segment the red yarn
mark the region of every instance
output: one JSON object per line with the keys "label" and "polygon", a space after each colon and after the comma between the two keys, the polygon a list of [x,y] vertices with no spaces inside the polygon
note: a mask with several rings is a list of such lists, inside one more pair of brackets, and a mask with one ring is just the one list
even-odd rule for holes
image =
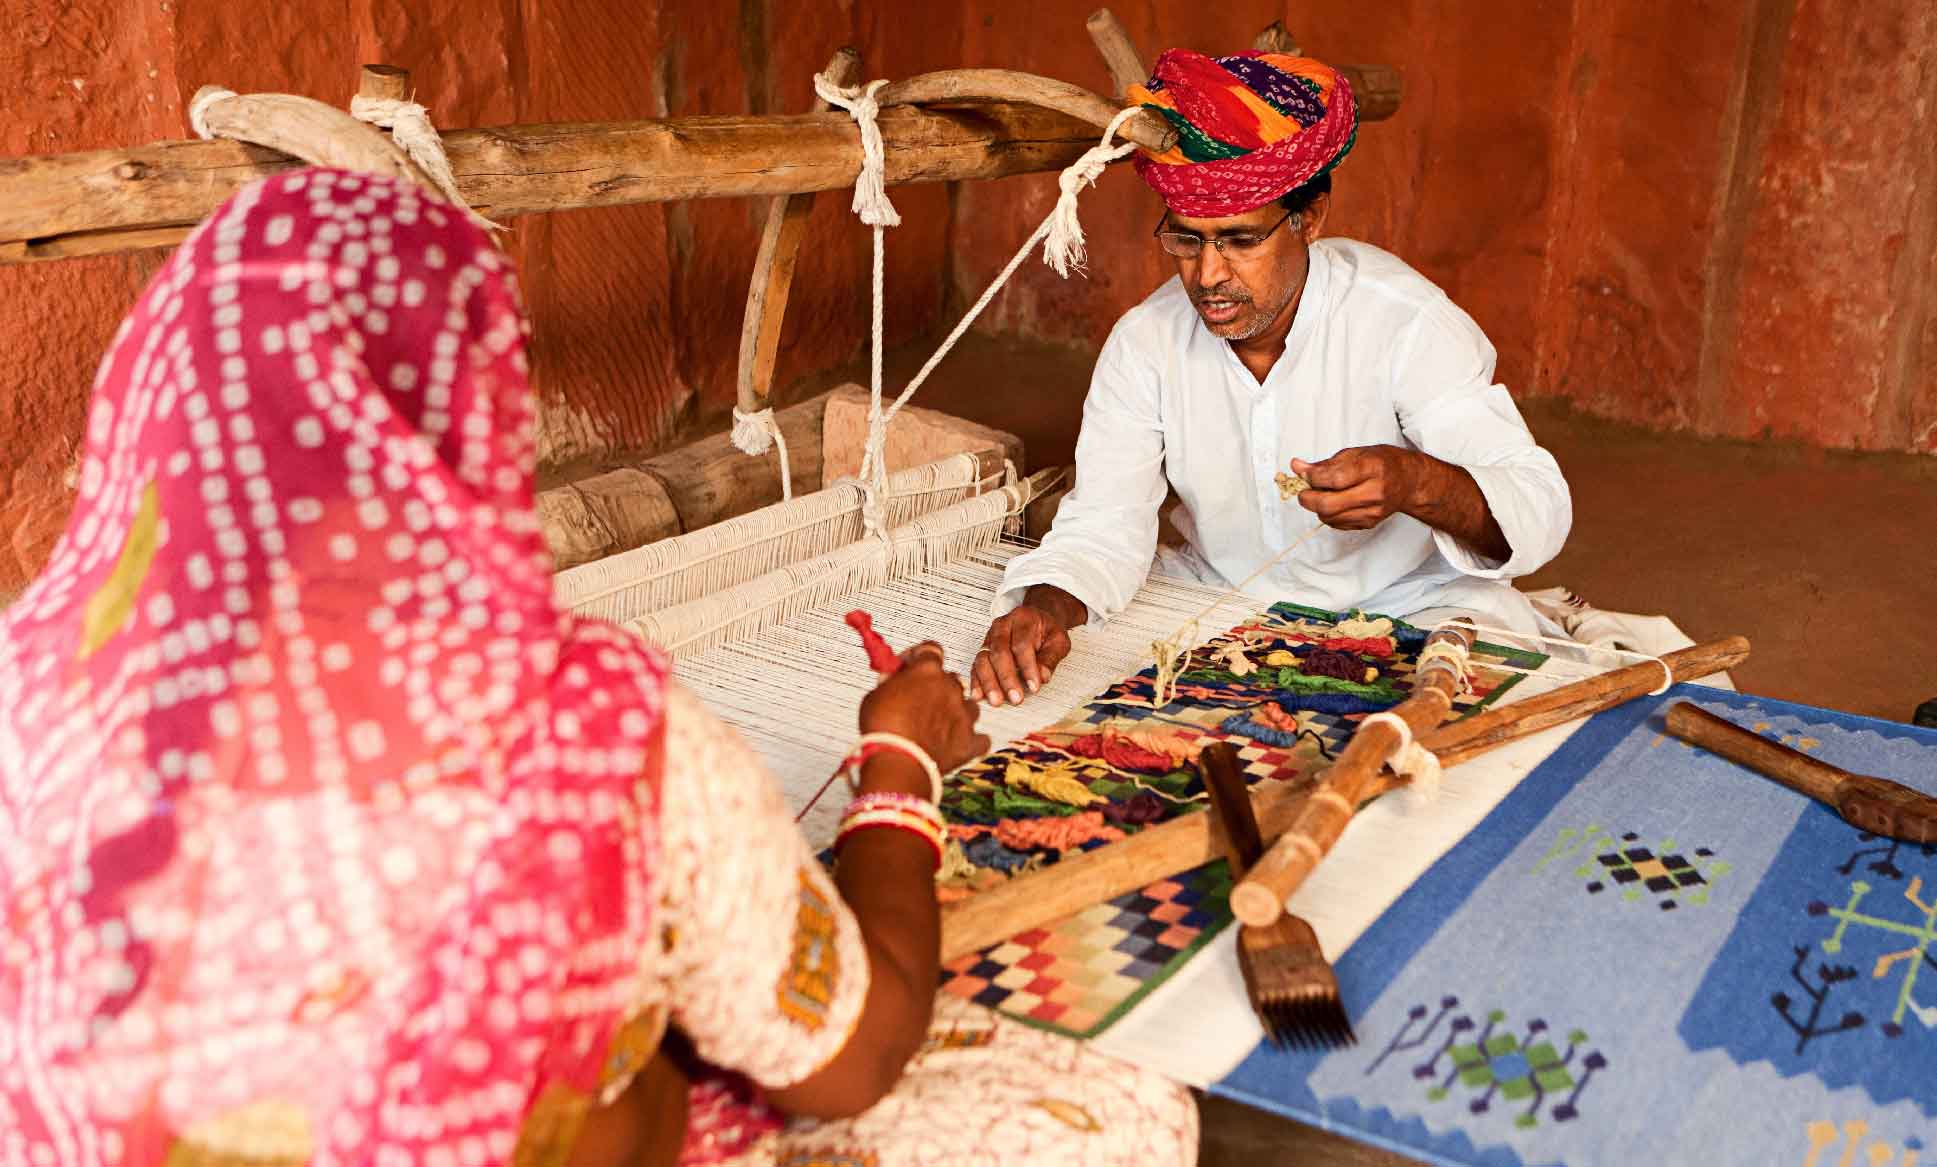
{"label": "red yarn", "polygon": [[1169,756],[1147,749],[1117,735],[1108,732],[1077,737],[1065,747],[1072,753],[1084,757],[1101,759],[1113,767],[1126,770],[1163,774],[1175,769],[1175,764]]}
{"label": "red yarn", "polygon": [[1396,643],[1392,637],[1359,638],[1341,637],[1332,637],[1322,641],[1320,648],[1342,652],[1366,654],[1382,658],[1390,658],[1396,651]]}

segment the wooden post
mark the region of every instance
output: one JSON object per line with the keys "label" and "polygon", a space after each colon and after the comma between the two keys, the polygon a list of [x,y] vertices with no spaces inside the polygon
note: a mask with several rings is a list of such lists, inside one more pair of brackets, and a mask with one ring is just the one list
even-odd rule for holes
{"label": "wooden post", "polygon": [[1127,31],[1108,8],[1099,8],[1086,19],[1086,27],[1111,76],[1118,100],[1124,100],[1129,87],[1143,83],[1149,76],[1148,68]]}
{"label": "wooden post", "polygon": [[[738,409],[751,415],[769,406],[778,348],[800,243],[812,208],[813,192],[782,194],[771,198],[748,294],[740,343],[738,371]],[[852,47],[838,50],[824,71],[837,85],[849,86],[860,73],[861,57]],[[826,112],[829,104],[817,98],[812,107],[815,112]]]}
{"label": "wooden post", "polygon": [[1262,51],[1295,56],[1301,55],[1299,47],[1281,20],[1275,20],[1262,31],[1254,41],[1254,48]]}
{"label": "wooden post", "polygon": [[407,70],[383,64],[366,64],[360,69],[358,95],[369,99],[402,101],[409,100],[409,74]]}

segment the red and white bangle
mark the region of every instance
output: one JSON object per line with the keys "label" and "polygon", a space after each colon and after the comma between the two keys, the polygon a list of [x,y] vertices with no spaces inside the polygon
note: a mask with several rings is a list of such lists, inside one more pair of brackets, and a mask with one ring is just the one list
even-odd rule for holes
{"label": "red and white bangle", "polygon": [[931,846],[937,869],[942,863],[944,844],[944,827],[941,815],[934,806],[917,796],[896,792],[881,792],[863,795],[855,799],[844,812],[835,839],[834,847],[837,853],[849,837],[858,831],[875,828],[899,829],[921,837]]}
{"label": "red and white bangle", "polygon": [[859,767],[869,758],[886,750],[899,752],[915,760],[927,774],[930,782],[930,803],[939,803],[942,796],[942,777],[938,767],[926,751],[910,740],[894,733],[876,732],[861,735],[852,749],[842,763],[841,770],[847,775],[850,792],[859,791]]}

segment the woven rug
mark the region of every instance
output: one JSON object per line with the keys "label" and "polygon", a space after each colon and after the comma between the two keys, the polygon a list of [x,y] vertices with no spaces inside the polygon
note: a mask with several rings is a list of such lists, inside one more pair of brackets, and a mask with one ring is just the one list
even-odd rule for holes
{"label": "woven rug", "polygon": [[1780,1164],[1801,1167],[1914,1167],[1937,1139],[1937,848],[1896,843],[1857,831],[1825,807],[1661,732],[1660,711],[1684,699],[1841,766],[1937,793],[1937,732],[1693,686],[1600,714],[1542,764],[1369,928],[1336,964],[1359,1044],[1324,1054],[1295,1054],[1261,1046],[1211,1090],[1438,1165]]}
{"label": "woven rug", "polygon": [[[1190,760],[1214,741],[1236,745],[1247,782],[1308,780],[1337,754],[1366,713],[1390,707],[1407,696],[1425,632],[1395,620],[1389,637],[1338,637],[1339,614],[1281,603],[1191,651],[1171,700],[1153,708],[1154,671],[1147,669],[1118,683],[1058,721],[961,770],[950,779],[941,807],[972,870],[944,880],[944,895],[963,895],[1107,841],[1093,836],[1071,847],[1019,839],[1016,824],[1054,823],[1084,815],[1117,837],[1184,814],[1203,812],[1207,796]],[[1098,1036],[1202,950],[1230,921],[1228,871],[1220,861],[1157,883],[947,964],[942,990],[1035,1025],[1076,1037]],[[1520,679],[1497,665],[1537,669],[1544,655],[1480,644],[1473,653],[1475,689],[1456,704],[1461,715],[1482,707]],[[1346,672],[1341,657],[1352,660],[1350,679],[1311,672],[1328,657],[1334,672]]]}

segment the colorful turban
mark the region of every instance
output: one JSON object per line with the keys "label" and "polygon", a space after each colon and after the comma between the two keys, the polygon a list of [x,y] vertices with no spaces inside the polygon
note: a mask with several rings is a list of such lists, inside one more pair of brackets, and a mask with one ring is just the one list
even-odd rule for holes
{"label": "colorful turban", "polygon": [[1308,58],[1253,50],[1214,59],[1185,49],[1171,49],[1159,56],[1152,78],[1143,86],[1132,86],[1125,97],[1164,117],[1179,133],[1177,145],[1163,154],[1140,152],[1134,161],[1138,174],[1179,214],[1195,217],[1222,217],[1246,213],[1278,198],[1332,169],[1349,152],[1357,136],[1356,104],[1346,78],[1327,65]]}

